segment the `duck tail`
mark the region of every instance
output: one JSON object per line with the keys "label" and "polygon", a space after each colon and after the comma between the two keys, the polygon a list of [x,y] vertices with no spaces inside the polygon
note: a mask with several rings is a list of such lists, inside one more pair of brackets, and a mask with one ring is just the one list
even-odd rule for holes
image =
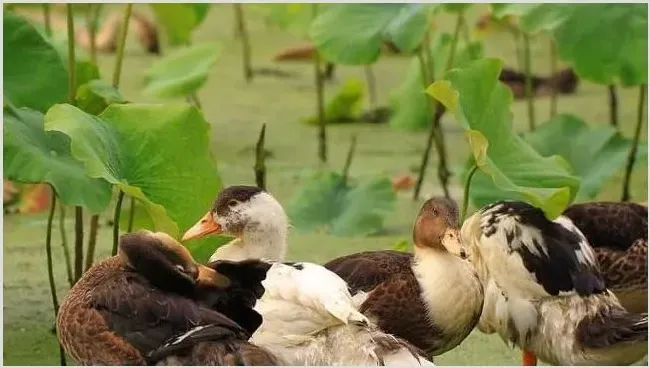
{"label": "duck tail", "polygon": [[605,348],[620,344],[626,344],[641,343],[646,346],[648,339],[648,313],[631,313],[621,307],[614,307],[612,308],[604,308],[594,316],[586,318],[579,323],[578,330],[578,338],[586,348]]}

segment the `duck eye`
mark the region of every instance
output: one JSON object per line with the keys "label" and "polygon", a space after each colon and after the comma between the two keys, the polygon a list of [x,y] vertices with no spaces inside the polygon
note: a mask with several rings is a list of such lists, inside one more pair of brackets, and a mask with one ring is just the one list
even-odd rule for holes
{"label": "duck eye", "polygon": [[177,269],[181,272],[185,273],[186,272],[185,268],[181,265],[175,265],[176,269]]}
{"label": "duck eye", "polygon": [[228,203],[229,208],[230,207],[234,207],[235,206],[238,204],[238,201],[237,201],[233,199],[234,200],[230,200]]}
{"label": "duck eye", "polygon": [[432,210],[433,216],[438,216],[438,212],[437,209],[434,209]]}

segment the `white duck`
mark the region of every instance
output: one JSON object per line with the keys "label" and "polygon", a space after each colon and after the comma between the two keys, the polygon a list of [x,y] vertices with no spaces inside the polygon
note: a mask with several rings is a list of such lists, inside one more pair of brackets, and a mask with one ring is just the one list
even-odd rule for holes
{"label": "white duck", "polygon": [[282,263],[287,249],[288,220],[282,206],[269,194],[256,187],[248,186],[231,186],[220,192],[211,209],[200,221],[185,233],[183,241],[215,233],[223,233],[235,236],[235,240],[217,249],[210,260],[241,260],[254,258],[275,261],[263,283],[265,292],[254,307],[263,317],[263,323],[251,338],[251,342],[268,349],[287,365],[434,365],[419,354],[416,349],[406,342],[380,330],[358,311],[358,304],[349,293],[346,282],[332,272],[319,265],[305,262],[295,263]]}
{"label": "white duck", "polygon": [[647,313],[639,314],[627,312],[612,293],[605,288],[594,254],[585,237],[564,215],[553,221],[548,220],[540,209],[521,202],[504,201],[488,205],[466,220],[461,229],[461,235],[470,259],[477,269],[485,289],[484,309],[478,326],[481,331],[488,333],[497,332],[504,340],[520,347],[524,352],[524,365],[535,365],[537,357],[550,364],[563,365],[622,365],[637,362],[647,353]]}

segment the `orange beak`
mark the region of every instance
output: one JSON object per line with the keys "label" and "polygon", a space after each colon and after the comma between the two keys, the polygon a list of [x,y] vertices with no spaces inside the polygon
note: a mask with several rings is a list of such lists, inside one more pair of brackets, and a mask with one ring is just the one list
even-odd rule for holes
{"label": "orange beak", "polygon": [[217,233],[221,233],[221,226],[214,222],[213,216],[211,212],[209,212],[205,215],[182,236],[182,241],[185,241],[202,237],[210,234]]}

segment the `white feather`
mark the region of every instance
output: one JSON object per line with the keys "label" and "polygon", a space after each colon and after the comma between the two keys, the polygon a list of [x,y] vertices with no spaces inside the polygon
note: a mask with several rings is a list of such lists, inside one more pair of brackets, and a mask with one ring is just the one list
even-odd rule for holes
{"label": "white feather", "polygon": [[[336,274],[317,264],[302,262],[293,266],[275,262],[267,273],[266,279],[262,282],[265,292],[254,308],[263,316],[263,323],[252,336],[251,342],[267,349],[274,354],[286,365],[379,365],[379,359],[375,351],[380,350],[387,365],[434,365],[423,357],[414,357],[404,346],[388,350],[376,343],[377,339],[396,339],[390,335],[383,333],[357,310],[368,294],[357,294],[353,299],[348,290],[347,283]],[[277,261],[282,261],[286,253],[288,221],[281,205],[269,194],[263,192],[232,208],[232,218],[216,218],[224,230],[234,221],[246,222],[246,226],[239,238],[217,249],[209,261],[232,260],[236,261],[253,258]]]}

